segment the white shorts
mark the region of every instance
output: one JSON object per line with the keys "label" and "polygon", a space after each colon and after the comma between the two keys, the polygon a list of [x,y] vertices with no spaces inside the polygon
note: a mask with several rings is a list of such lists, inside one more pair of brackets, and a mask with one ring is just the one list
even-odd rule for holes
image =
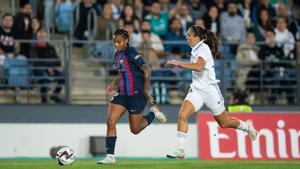
{"label": "white shorts", "polygon": [[212,84],[207,87],[202,89],[198,89],[192,86],[190,87],[189,92],[186,97],[185,100],[187,100],[192,103],[196,111],[200,110],[203,106],[204,103],[210,110],[213,116],[217,116],[224,112],[225,111],[224,100],[224,99],[217,84]]}

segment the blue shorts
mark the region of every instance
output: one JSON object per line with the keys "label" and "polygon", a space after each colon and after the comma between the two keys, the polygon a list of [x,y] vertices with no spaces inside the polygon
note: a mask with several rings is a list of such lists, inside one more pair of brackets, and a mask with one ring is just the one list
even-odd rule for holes
{"label": "blue shorts", "polygon": [[142,113],[147,103],[147,102],[144,95],[127,96],[117,95],[112,98],[111,103],[121,105],[127,109],[130,114],[138,114]]}

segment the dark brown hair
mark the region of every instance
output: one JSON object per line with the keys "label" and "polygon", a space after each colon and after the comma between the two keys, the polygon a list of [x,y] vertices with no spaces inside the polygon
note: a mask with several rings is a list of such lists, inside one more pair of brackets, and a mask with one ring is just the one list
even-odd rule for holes
{"label": "dark brown hair", "polygon": [[202,27],[197,25],[193,25],[191,28],[191,29],[194,33],[196,37],[197,36],[201,39],[199,40],[204,40],[204,42],[208,45],[211,50],[213,57],[216,59],[220,57],[220,53],[218,51],[219,41],[215,34],[212,32]]}

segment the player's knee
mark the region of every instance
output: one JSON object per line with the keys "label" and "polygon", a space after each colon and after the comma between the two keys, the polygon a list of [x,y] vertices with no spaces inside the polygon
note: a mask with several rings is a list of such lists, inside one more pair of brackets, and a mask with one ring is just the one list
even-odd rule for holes
{"label": "player's knee", "polygon": [[117,120],[113,118],[108,117],[107,120],[106,124],[107,122],[107,126],[115,126],[117,122]]}
{"label": "player's knee", "polygon": [[178,119],[179,117],[179,121],[183,122],[188,120],[188,116],[186,114],[182,113],[180,113]]}
{"label": "player's knee", "polygon": [[140,133],[140,130],[137,128],[131,127],[130,130],[132,134],[136,135]]}

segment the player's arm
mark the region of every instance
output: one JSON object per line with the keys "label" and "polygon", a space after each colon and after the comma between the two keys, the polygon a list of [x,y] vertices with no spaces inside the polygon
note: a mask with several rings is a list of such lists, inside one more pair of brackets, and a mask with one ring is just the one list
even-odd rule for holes
{"label": "player's arm", "polygon": [[194,63],[190,63],[184,62],[173,60],[167,61],[167,65],[172,66],[179,67],[181,68],[190,70],[199,72],[203,70],[204,69],[205,61],[202,57],[198,57],[197,61]]}
{"label": "player's arm", "polygon": [[116,76],[112,81],[110,84],[111,85],[108,85],[106,89],[106,93],[110,95],[112,94],[113,90],[116,90],[118,86],[118,76]]}
{"label": "player's arm", "polygon": [[154,104],[154,99],[149,93],[150,86],[151,80],[151,71],[150,67],[146,64],[144,64],[140,67],[140,71],[141,69],[144,75],[144,95],[149,103],[152,104]]}

